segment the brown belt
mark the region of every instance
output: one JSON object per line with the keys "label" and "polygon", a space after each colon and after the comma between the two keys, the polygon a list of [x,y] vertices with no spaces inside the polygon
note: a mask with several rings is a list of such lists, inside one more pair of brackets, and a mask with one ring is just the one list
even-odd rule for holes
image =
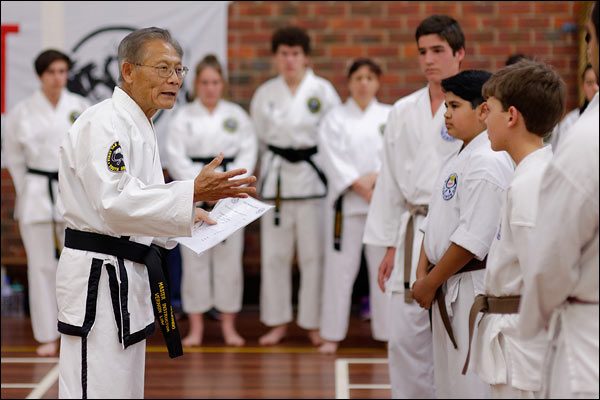
{"label": "brown belt", "polygon": [[[455,349],[457,349],[457,346],[450,320],[447,312],[445,300],[445,294],[443,293],[442,286],[439,286],[435,294],[435,301],[437,302],[441,318],[446,331]],[[478,270],[485,269],[487,257],[480,261],[474,258],[458,271],[454,275],[465,272],[470,272]],[[429,264],[427,272],[430,272],[436,265]],[[429,310],[430,326],[432,321],[432,307]]]}
{"label": "brown belt", "polygon": [[408,213],[409,211],[409,217],[406,228],[404,246],[404,299],[405,303],[412,303],[413,301],[412,291],[410,288],[410,278],[412,266],[412,257],[414,234],[414,222],[413,220],[415,215],[419,215],[426,216],[428,212],[428,205],[415,205],[407,202]]}
{"label": "brown belt", "polygon": [[491,314],[518,314],[521,295],[496,297],[492,296],[488,296],[480,294],[476,296],[469,315],[469,347],[462,373],[464,375],[466,374],[468,367],[470,358],[471,346],[475,323],[478,313]]}

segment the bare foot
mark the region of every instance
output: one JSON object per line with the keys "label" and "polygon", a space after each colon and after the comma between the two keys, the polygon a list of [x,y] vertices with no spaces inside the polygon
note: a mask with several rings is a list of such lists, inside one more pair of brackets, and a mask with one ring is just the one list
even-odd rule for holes
{"label": "bare foot", "polygon": [[36,351],[37,355],[44,357],[56,356],[58,352],[58,341],[51,341],[53,342],[44,343],[37,347]]}
{"label": "bare foot", "polygon": [[319,330],[309,330],[307,335],[308,335],[309,338],[314,346],[319,346],[323,344],[323,340],[320,336],[319,334]]}
{"label": "bare foot", "polygon": [[231,332],[223,332],[223,334],[226,345],[231,346],[240,347],[245,345],[245,338],[241,337],[235,330]]}
{"label": "bare foot", "polygon": [[327,341],[323,341],[325,342],[319,347],[319,352],[322,354],[334,354],[337,350],[338,346],[338,342]]}
{"label": "bare foot", "polygon": [[200,336],[189,334],[191,335],[186,336],[182,341],[182,346],[187,347],[200,346],[202,342],[202,338]]}
{"label": "bare foot", "polygon": [[273,328],[266,334],[259,338],[259,344],[263,346],[273,345],[277,344],[285,337],[287,330],[287,325],[281,325]]}

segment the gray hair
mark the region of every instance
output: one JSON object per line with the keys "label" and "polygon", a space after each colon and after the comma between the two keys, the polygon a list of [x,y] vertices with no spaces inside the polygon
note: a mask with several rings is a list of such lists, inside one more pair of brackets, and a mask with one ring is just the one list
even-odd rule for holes
{"label": "gray hair", "polygon": [[161,40],[173,46],[180,58],[183,58],[183,51],[179,43],[173,38],[168,30],[155,27],[150,27],[136,30],[127,35],[120,43],[118,49],[119,79],[120,83],[123,79],[121,70],[124,62],[137,63],[141,63],[143,60],[144,43],[154,40]]}

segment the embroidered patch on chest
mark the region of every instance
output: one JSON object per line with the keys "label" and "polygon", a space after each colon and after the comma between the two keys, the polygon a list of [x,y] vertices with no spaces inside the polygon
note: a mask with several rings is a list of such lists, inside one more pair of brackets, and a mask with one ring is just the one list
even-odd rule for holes
{"label": "embroidered patch on chest", "polygon": [[444,125],[442,127],[440,134],[441,138],[446,141],[451,142],[455,141],[456,139],[449,134],[447,128],[444,123]]}
{"label": "embroidered patch on chest", "polygon": [[319,112],[321,108],[321,103],[318,97],[312,97],[308,99],[307,104],[308,108],[311,113],[315,114]]}
{"label": "embroidered patch on chest", "polygon": [[223,123],[223,128],[229,133],[233,133],[237,130],[238,126],[238,123],[236,119],[231,117],[226,119],[225,119]]}
{"label": "embroidered patch on chest", "polygon": [[106,161],[109,171],[114,172],[122,172],[126,171],[126,169],[121,147],[118,141],[111,145],[107,154]]}
{"label": "embroidered patch on chest", "polygon": [[458,176],[456,173],[452,173],[446,180],[443,187],[442,191],[442,195],[443,199],[447,201],[453,198],[456,192],[457,188],[458,180]]}
{"label": "embroidered patch on chest", "polygon": [[72,111],[69,115],[69,121],[70,121],[72,125],[81,114],[80,112],[76,111]]}

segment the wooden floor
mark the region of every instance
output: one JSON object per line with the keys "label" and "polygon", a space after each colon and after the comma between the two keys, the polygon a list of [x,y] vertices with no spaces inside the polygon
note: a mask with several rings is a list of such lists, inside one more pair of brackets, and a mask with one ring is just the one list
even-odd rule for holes
{"label": "wooden floor", "polygon": [[[185,356],[173,360],[169,359],[158,332],[148,341],[146,363],[145,398],[390,398],[385,344],[371,339],[369,322],[361,321],[355,315],[351,318],[349,334],[336,355],[321,355],[308,342],[301,329],[292,324],[285,340],[277,347],[259,347],[258,338],[266,329],[258,320],[258,310],[247,310],[239,314],[238,329],[247,341],[247,346],[240,348],[230,348],[223,345],[218,321],[207,318],[205,324],[205,336],[203,346],[185,350]],[[29,318],[3,318],[1,325],[2,331],[1,398],[58,398],[58,359],[36,357]],[[187,331],[187,320],[183,319],[179,325],[184,335]]]}

